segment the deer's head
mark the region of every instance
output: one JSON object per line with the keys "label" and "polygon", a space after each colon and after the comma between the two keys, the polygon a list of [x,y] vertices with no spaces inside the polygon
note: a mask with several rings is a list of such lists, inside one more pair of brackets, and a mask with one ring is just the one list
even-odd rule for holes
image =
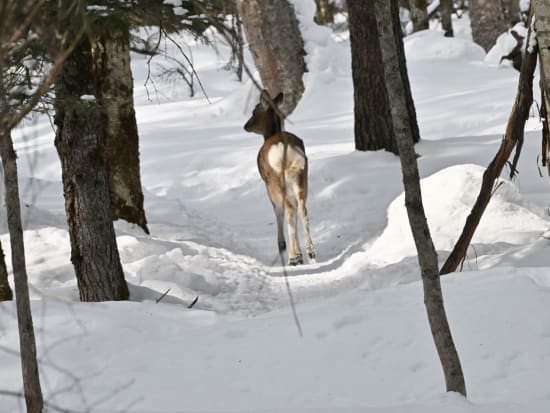
{"label": "deer's head", "polygon": [[260,134],[267,138],[276,133],[281,131],[282,127],[282,119],[272,105],[274,105],[278,108],[283,101],[284,96],[281,92],[272,100],[265,89],[261,94],[259,102],[254,109],[252,115],[243,128],[248,132]]}

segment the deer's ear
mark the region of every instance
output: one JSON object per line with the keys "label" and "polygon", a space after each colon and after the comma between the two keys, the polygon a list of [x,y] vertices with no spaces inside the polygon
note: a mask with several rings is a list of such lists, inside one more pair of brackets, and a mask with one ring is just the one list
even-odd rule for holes
{"label": "deer's ear", "polygon": [[283,102],[284,98],[284,96],[282,92],[281,92],[273,99],[274,103],[278,106]]}

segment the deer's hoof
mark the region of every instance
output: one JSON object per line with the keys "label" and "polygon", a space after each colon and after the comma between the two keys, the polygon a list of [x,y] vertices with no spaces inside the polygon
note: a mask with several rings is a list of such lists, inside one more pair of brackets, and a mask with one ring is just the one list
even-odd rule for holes
{"label": "deer's hoof", "polygon": [[316,256],[316,251],[314,247],[312,246],[311,246],[307,248],[307,251],[309,259],[313,261],[315,260],[317,255]]}
{"label": "deer's hoof", "polygon": [[286,250],[286,243],[283,239],[283,241],[279,241],[278,244],[278,248],[279,252],[282,252]]}
{"label": "deer's hoof", "polygon": [[289,265],[294,266],[301,264],[303,264],[303,258],[301,253],[300,253],[293,257],[290,257],[289,260]]}

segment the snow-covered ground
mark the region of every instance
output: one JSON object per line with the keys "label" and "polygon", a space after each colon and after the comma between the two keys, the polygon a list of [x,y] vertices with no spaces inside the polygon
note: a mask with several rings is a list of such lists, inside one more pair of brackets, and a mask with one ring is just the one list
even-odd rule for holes
{"label": "snow-covered ground", "polygon": [[[518,176],[512,183],[504,178],[483,218],[462,272],[442,279],[448,315],[466,375],[469,400],[444,392],[444,381],[426,319],[416,257],[404,210],[399,160],[389,152],[355,153],[353,142],[353,99],[348,38],[311,24],[313,2],[294,0],[303,25],[308,63],[305,95],[286,127],[304,139],[310,163],[309,213],[318,262],[288,269],[288,278],[304,335],[300,338],[293,320],[283,272],[277,257],[275,218],[255,163],[262,138],[241,129],[258,97],[250,82],[239,83],[232,72],[221,69],[229,59],[227,47],[217,42],[218,54],[210,47],[185,39],[211,103],[199,92],[189,99],[182,84],[157,81],[157,89],[144,87],[148,62],[134,55],[135,98],[141,141],[142,176],[151,237],[127,224],[116,222],[117,239],[133,302],[89,304],[79,303],[65,222],[60,170],[49,122],[40,119],[20,130],[17,139],[23,194],[27,258],[45,398],[55,404],[78,411],[107,412],[248,412],[433,413],[545,412],[550,410],[550,279],[549,242],[543,235],[550,225],[547,209],[550,197],[550,179],[539,175],[540,126],[535,110],[530,118]],[[456,39],[445,39],[437,28],[405,38],[410,77],[423,141],[417,145],[424,200],[432,233],[441,261],[448,255],[476,196],[484,167],[496,152],[514,99],[518,75],[514,69],[496,66],[470,38],[467,17],[455,21]],[[0,306],[0,389],[20,391],[21,385],[14,305],[6,302]],[[0,395],[0,412],[24,411],[20,400]],[[8,236],[3,222],[1,241],[9,256]],[[197,295],[200,299],[192,311],[185,308]],[[154,301],[170,288],[169,294],[157,305]]]}

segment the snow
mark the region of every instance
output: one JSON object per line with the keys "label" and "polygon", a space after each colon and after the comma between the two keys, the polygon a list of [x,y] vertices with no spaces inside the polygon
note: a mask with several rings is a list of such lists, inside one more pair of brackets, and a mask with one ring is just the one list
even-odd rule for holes
{"label": "snow", "polygon": [[[353,146],[353,99],[348,38],[312,24],[313,1],[293,0],[305,38],[308,70],[304,98],[285,126],[304,140],[310,168],[308,209],[319,262],[286,269],[304,336],[297,335],[277,251],[275,218],[255,162],[262,138],[242,130],[258,96],[250,81],[238,82],[232,72],[222,69],[229,59],[229,48],[216,37],[216,51],[185,36],[178,38],[186,44],[212,105],[199,91],[189,98],[182,82],[157,79],[146,91],[147,59],[133,55],[136,110],[141,141],[141,167],[151,237],[127,223],[116,222],[117,240],[132,302],[79,303],[65,222],[60,169],[49,121],[37,117],[15,135],[19,159],[27,258],[43,387],[47,401],[73,410],[147,412],[434,413],[547,412],[550,407],[547,373],[550,369],[550,270],[547,239],[550,180],[539,175],[540,123],[534,110],[529,121],[517,179],[511,182],[503,176],[475,237],[462,271],[442,278],[449,321],[463,363],[469,399],[445,392],[444,381],[425,315],[418,265],[405,213],[399,159],[386,152],[358,153]],[[457,39],[444,38],[437,27],[405,38],[409,74],[423,140],[416,146],[430,230],[442,264],[456,240],[478,191],[483,170],[498,148],[514,98],[518,74],[513,68],[493,66],[469,37],[467,17],[454,20]],[[21,391],[14,303],[1,303],[0,308],[0,389]],[[0,412],[24,412],[20,400],[0,395]],[[2,220],[0,237],[7,257],[10,253],[6,224]],[[152,74],[160,70],[153,59]],[[196,307],[186,308],[198,296]],[[154,301],[169,290],[160,303]]]}

